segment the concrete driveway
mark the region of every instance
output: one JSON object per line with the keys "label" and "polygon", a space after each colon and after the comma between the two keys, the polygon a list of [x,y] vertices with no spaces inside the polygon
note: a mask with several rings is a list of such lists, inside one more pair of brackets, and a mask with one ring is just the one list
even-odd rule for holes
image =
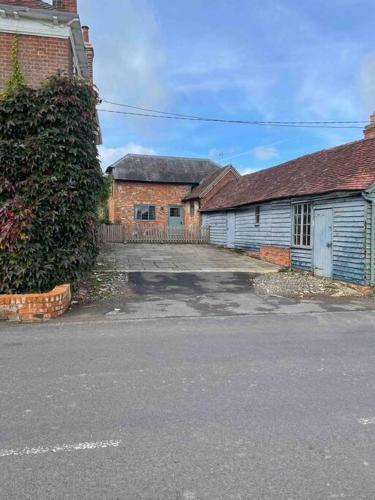
{"label": "concrete driveway", "polygon": [[375,308],[375,300],[349,298],[331,299],[327,297],[309,300],[302,300],[271,296],[261,296],[256,294],[253,286],[254,280],[259,274],[278,271],[279,267],[227,250],[209,246],[187,245],[158,245],[142,244],[130,245],[114,244],[106,247],[101,256],[98,267],[101,282],[108,280],[108,276],[114,276],[114,289],[119,290],[106,299],[74,307],[70,314],[64,316],[64,321],[81,319],[90,321],[94,316],[99,320],[133,320],[171,318],[200,318],[224,316],[307,313],[342,311],[362,311]]}
{"label": "concrete driveway", "polygon": [[234,272],[261,273],[276,272],[280,269],[278,266],[257,260],[233,251],[208,245],[150,244],[112,244],[105,247],[103,255],[104,264],[109,263],[118,270],[129,272],[152,272],[175,273],[198,272]]}

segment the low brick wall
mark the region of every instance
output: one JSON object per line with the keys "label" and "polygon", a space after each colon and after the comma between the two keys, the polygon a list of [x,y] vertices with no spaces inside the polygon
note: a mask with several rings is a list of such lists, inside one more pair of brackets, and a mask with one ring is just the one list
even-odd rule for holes
{"label": "low brick wall", "polygon": [[286,267],[290,267],[291,263],[291,252],[289,248],[285,248],[272,246],[267,246],[265,245],[260,247],[260,258],[265,261],[278,265]]}
{"label": "low brick wall", "polygon": [[71,299],[71,292],[70,285],[61,285],[49,292],[45,293],[24,294],[4,295],[0,295],[0,320],[5,320],[27,322],[44,321],[56,318],[64,313],[70,305]]}

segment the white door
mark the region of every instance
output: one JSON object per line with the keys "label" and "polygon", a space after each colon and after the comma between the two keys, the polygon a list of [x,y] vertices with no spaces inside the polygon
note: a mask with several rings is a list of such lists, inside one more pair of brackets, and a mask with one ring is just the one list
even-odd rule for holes
{"label": "white door", "polygon": [[235,244],[235,212],[227,212],[227,247],[232,248],[234,248]]}
{"label": "white door", "polygon": [[333,217],[333,213],[332,209],[319,209],[314,211],[314,246],[313,250],[314,256],[314,272],[317,276],[328,277],[332,277],[332,239]]}

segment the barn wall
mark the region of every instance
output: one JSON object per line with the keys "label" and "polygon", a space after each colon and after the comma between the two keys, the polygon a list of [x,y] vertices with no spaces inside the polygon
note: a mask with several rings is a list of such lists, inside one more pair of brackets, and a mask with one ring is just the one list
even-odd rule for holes
{"label": "barn wall", "polygon": [[202,226],[210,226],[210,241],[212,244],[225,246],[227,241],[227,219],[226,212],[216,212],[212,213],[202,213]]}
{"label": "barn wall", "polygon": [[[314,209],[321,208],[333,208],[333,277],[357,283],[366,283],[369,273],[369,244],[368,225],[365,220],[368,216],[367,203],[360,194],[353,196],[318,196],[300,201],[312,202]],[[235,244],[236,248],[258,251],[262,245],[291,248],[291,259],[292,267],[306,271],[313,271],[313,248],[299,248],[292,246],[292,203],[299,200],[288,200],[260,204],[260,223],[258,227],[255,223],[255,205],[236,210],[236,223]],[[226,217],[224,211],[204,214],[204,224],[211,226],[211,243],[226,245]]]}
{"label": "barn wall", "polygon": [[240,210],[236,211],[236,235],[235,244],[237,248],[249,249],[253,251],[259,251],[261,245],[265,245],[286,247],[290,246],[291,225],[290,206],[290,201],[261,204],[260,207],[260,224],[256,227],[255,220],[255,205],[245,210]]}
{"label": "barn wall", "polygon": [[362,283],[366,281],[365,265],[366,255],[365,251],[367,206],[365,201],[360,195],[356,197],[332,200],[315,200],[314,207],[329,208],[333,208],[333,278]]}

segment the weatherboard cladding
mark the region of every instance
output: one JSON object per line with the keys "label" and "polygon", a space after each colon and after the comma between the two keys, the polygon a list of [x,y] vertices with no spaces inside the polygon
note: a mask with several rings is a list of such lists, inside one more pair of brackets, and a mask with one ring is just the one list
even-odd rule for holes
{"label": "weatherboard cladding", "polygon": [[214,213],[204,213],[202,216],[202,226],[210,226],[210,242],[216,245],[225,246],[227,241],[227,212],[216,212]]}
{"label": "weatherboard cladding", "polygon": [[107,172],[111,173],[114,179],[120,181],[129,181],[163,183],[190,184],[198,184],[206,177],[215,171],[221,171],[222,167],[210,160],[204,159],[187,158],[129,154],[107,169]]}
{"label": "weatherboard cladding", "polygon": [[[366,234],[366,220],[368,216],[367,203],[360,194],[342,196],[316,196],[305,200],[311,201],[315,210],[321,208],[333,208],[333,244],[332,248],[333,256],[333,277],[361,284],[368,282],[369,265],[366,247],[371,234]],[[292,267],[306,271],[313,271],[313,248],[298,248],[292,246],[292,202],[298,200],[284,200],[280,202],[267,202],[260,205],[260,224],[256,227],[255,220],[255,205],[235,210],[236,221],[235,230],[235,247],[254,251],[258,251],[262,245],[269,245],[279,247],[291,247],[291,253]],[[212,244],[226,245],[226,211],[203,213],[203,225],[210,225],[210,235]]]}

